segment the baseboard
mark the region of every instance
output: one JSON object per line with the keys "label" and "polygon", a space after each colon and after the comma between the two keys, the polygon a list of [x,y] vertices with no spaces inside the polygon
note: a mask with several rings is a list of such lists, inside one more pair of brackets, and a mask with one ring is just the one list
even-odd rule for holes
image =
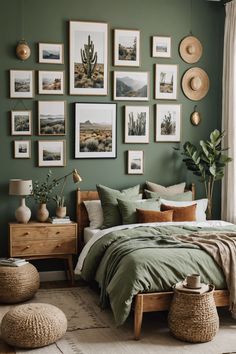
{"label": "baseboard", "polygon": [[66,280],[66,278],[65,271],[49,271],[45,272],[39,272],[40,277],[40,281],[42,282],[51,281],[57,281]]}

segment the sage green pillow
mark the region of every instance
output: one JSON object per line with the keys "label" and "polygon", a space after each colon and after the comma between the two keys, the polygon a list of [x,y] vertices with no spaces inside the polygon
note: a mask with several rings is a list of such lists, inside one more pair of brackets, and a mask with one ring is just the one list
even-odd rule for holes
{"label": "sage green pillow", "polygon": [[117,201],[118,198],[122,199],[135,200],[139,199],[140,184],[133,187],[119,191],[100,184],[96,186],[100,198],[103,211],[103,224],[102,228],[107,228],[122,224],[122,220]]}
{"label": "sage green pillow", "polygon": [[132,224],[137,223],[137,214],[136,209],[151,210],[160,211],[160,203],[158,200],[154,199],[150,199],[134,201],[130,201],[119,199],[117,199],[119,208],[122,216],[122,223],[125,224]]}
{"label": "sage green pillow", "polygon": [[182,193],[169,195],[170,194],[166,195],[163,193],[157,192],[153,192],[145,189],[144,191],[147,199],[154,198],[162,198],[167,200],[178,201],[192,201],[192,192],[190,191]]}

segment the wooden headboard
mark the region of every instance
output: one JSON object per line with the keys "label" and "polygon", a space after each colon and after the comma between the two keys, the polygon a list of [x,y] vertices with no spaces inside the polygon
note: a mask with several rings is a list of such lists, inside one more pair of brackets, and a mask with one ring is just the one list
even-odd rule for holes
{"label": "wooden headboard", "polygon": [[[87,211],[83,201],[92,200],[98,200],[99,196],[97,191],[82,191],[78,188],[76,192],[76,220],[78,224],[78,233],[79,245],[83,246],[84,241],[83,238],[83,232],[84,228],[89,226],[89,221]],[[192,191],[193,201],[195,198],[195,185],[193,182],[187,189],[186,187],[186,191]]]}

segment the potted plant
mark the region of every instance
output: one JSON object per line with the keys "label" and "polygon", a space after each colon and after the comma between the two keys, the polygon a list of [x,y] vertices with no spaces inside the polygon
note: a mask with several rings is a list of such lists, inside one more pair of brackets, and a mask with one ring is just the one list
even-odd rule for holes
{"label": "potted plant", "polygon": [[33,194],[32,194],[34,199],[38,205],[38,209],[36,213],[36,217],[38,221],[43,222],[47,220],[49,216],[49,212],[47,208],[47,204],[50,200],[52,197],[52,193],[54,189],[58,184],[56,180],[55,179],[51,179],[52,175],[52,171],[50,170],[49,170],[46,176],[45,181],[41,182],[40,183],[37,179],[33,184]]}
{"label": "potted plant", "polygon": [[56,203],[57,207],[56,208],[56,216],[59,218],[64,218],[66,216],[66,212],[67,212],[65,204],[65,200],[64,196],[60,195],[56,195],[53,199]]}
{"label": "potted plant", "polygon": [[207,216],[208,220],[212,218],[212,203],[213,191],[215,182],[222,179],[224,175],[224,169],[226,164],[233,160],[222,152],[228,150],[228,148],[222,150],[221,144],[223,139],[225,135],[225,132],[221,132],[215,129],[210,135],[210,140],[203,141],[201,140],[198,147],[188,141],[183,145],[183,150],[182,155],[186,156],[183,160],[185,163],[188,170],[192,171],[194,175],[200,177],[200,180],[204,185],[206,196],[208,200]]}

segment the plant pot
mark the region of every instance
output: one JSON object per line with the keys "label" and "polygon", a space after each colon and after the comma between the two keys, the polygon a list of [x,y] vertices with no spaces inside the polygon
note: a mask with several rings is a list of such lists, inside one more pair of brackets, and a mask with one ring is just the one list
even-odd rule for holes
{"label": "plant pot", "polygon": [[67,212],[65,205],[64,207],[57,207],[56,210],[56,216],[59,218],[64,218],[66,216],[66,212]]}
{"label": "plant pot", "polygon": [[36,213],[36,217],[39,222],[46,222],[49,216],[49,212],[47,208],[46,203],[43,203],[39,204],[39,205],[38,209]]}

